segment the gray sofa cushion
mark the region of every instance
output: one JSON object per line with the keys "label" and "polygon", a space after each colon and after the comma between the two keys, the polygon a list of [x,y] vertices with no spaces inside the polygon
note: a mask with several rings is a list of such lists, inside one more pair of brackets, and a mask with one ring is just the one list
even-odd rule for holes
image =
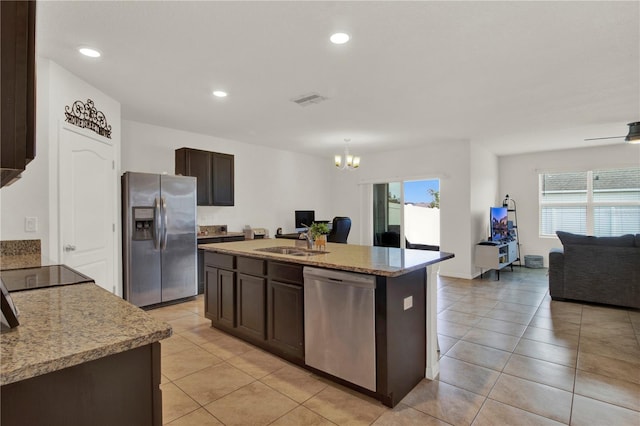
{"label": "gray sofa cushion", "polygon": [[564,298],[564,253],[562,248],[552,248],[549,254],[549,268],[548,272],[549,278],[549,288],[550,296],[556,298]]}
{"label": "gray sofa cushion", "polygon": [[635,245],[636,247],[640,247],[640,234],[636,234],[635,237]]}
{"label": "gray sofa cushion", "polygon": [[556,233],[562,243],[565,247],[568,245],[587,245],[598,246],[621,247],[632,247],[636,246],[636,237],[632,234],[628,234],[615,237],[599,237],[580,235],[561,231],[557,231]]}
{"label": "gray sofa cushion", "polygon": [[638,284],[640,277],[640,249],[633,247],[610,247],[578,245],[569,245],[564,247],[564,298],[623,306],[629,306],[636,307],[640,306],[640,288]]}
{"label": "gray sofa cushion", "polygon": [[625,235],[618,237],[591,237],[558,231],[557,234],[563,244],[563,250],[553,249],[549,255],[549,289],[551,297],[557,299],[566,299],[640,308],[640,247],[635,244],[640,241],[637,235]]}

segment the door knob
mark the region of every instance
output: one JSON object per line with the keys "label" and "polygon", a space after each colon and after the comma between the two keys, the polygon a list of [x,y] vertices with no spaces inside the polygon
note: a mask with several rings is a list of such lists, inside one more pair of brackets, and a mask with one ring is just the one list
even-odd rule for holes
{"label": "door knob", "polygon": [[68,244],[64,246],[64,250],[68,252],[70,251],[74,251],[76,250],[76,246]]}

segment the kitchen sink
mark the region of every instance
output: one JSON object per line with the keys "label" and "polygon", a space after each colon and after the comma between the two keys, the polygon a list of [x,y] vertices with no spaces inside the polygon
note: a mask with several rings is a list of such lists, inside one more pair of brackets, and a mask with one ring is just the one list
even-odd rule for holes
{"label": "kitchen sink", "polygon": [[255,249],[256,251],[260,251],[281,254],[297,256],[312,256],[322,254],[327,254],[327,251],[313,250],[295,247],[283,246],[276,247],[271,247]]}

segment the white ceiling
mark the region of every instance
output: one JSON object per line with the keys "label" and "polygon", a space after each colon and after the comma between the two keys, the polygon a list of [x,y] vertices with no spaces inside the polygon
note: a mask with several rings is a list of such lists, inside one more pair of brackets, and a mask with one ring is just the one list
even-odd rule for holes
{"label": "white ceiling", "polygon": [[[428,145],[431,141],[468,140],[485,145],[499,155],[543,150],[623,142],[619,139],[584,143],[583,138],[626,135],[628,122],[640,120],[640,2],[452,2],[312,2],[45,2],[38,2],[37,50],[122,103],[122,118],[250,143],[319,155],[341,152],[344,138],[351,138],[351,152],[362,153]],[[325,102],[302,108],[290,100],[312,91],[329,98]],[[353,39],[345,45],[332,45],[327,38],[337,30],[350,33]],[[104,54],[99,60],[83,57],[75,50],[82,45],[94,46]],[[214,89],[227,90],[230,96],[221,100],[210,95]]]}

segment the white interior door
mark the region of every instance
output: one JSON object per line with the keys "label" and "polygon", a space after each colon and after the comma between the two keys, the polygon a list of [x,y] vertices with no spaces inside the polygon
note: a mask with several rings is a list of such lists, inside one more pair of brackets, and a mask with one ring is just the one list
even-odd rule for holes
{"label": "white interior door", "polygon": [[116,244],[116,236],[115,227],[117,211],[116,173],[114,159],[114,149],[112,145],[101,140],[98,135],[94,138],[62,125],[60,129],[59,160],[59,222],[61,251],[63,263],[94,279],[96,283],[111,292],[116,292],[114,248]]}

